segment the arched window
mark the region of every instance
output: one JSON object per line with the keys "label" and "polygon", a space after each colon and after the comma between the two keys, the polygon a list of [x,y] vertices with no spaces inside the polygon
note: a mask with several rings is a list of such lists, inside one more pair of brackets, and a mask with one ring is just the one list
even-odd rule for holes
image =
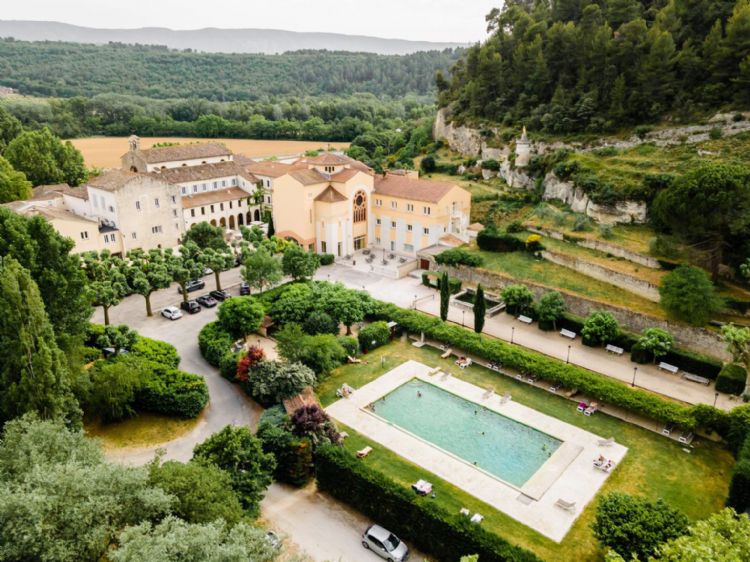
{"label": "arched window", "polygon": [[366,195],[364,191],[359,191],[354,195],[353,208],[353,223],[361,222],[365,221],[367,217],[367,212]]}

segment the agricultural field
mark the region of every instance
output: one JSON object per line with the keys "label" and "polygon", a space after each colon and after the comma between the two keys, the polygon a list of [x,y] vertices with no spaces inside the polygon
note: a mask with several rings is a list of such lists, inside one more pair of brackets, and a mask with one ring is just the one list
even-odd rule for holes
{"label": "agricultural field", "polygon": [[[141,148],[149,148],[157,143],[174,142],[184,143],[201,142],[222,142],[235,153],[242,154],[249,157],[265,157],[295,155],[311,150],[332,148],[339,149],[346,149],[350,144],[336,142],[272,140],[185,138],[163,137],[141,137]],[[73,144],[83,155],[85,163],[88,167],[105,168],[114,168],[120,166],[120,158],[128,149],[127,137],[90,137],[70,140]]]}

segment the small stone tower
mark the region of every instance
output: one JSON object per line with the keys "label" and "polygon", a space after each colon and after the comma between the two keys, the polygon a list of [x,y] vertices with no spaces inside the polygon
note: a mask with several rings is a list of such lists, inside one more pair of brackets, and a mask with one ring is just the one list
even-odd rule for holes
{"label": "small stone tower", "polygon": [[515,158],[515,168],[524,168],[529,164],[530,156],[530,145],[525,126],[523,128],[521,137],[516,141]]}
{"label": "small stone tower", "polygon": [[135,135],[131,135],[128,140],[129,144],[129,148],[131,152],[135,152],[139,150],[140,148],[140,139],[139,137]]}

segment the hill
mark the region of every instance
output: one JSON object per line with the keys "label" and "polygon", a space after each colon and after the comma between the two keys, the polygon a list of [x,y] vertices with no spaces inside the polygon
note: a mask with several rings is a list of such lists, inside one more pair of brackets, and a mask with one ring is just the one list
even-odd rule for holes
{"label": "hill", "polygon": [[85,96],[107,93],[138,95],[151,98],[201,98],[211,100],[254,100],[264,96],[372,93],[380,97],[403,96],[409,93],[434,95],[434,78],[436,71],[449,69],[461,52],[452,50],[422,52],[406,55],[385,55],[336,51],[298,51],[280,55],[199,53],[178,51],[156,46],[131,46],[120,44],[97,45],[53,42],[26,42],[0,39],[0,85],[12,87],[25,94],[60,97]]}
{"label": "hill", "polygon": [[728,106],[742,107],[750,104],[750,3],[746,0],[667,0],[660,2],[632,0],[612,0],[602,4],[579,0],[559,0],[550,4],[518,0],[506,3],[501,10],[492,10],[487,19],[493,32],[487,42],[470,48],[452,70],[450,80],[439,74],[440,106],[451,108],[454,120],[498,124],[526,124],[531,130],[557,134],[586,131],[596,133],[665,118],[691,122],[712,110]]}
{"label": "hill", "polygon": [[102,29],[77,26],[60,22],[11,20],[0,22],[0,37],[10,37],[25,41],[59,41],[75,43],[106,44],[113,42],[146,45],[162,45],[174,49],[188,49],[209,53],[253,53],[274,54],[300,50],[326,50],[388,54],[408,54],[420,51],[440,50],[462,46],[454,42],[432,42],[330,33],[316,33],[266,29],[230,29],[208,28],[193,30],[174,30],[166,28]]}

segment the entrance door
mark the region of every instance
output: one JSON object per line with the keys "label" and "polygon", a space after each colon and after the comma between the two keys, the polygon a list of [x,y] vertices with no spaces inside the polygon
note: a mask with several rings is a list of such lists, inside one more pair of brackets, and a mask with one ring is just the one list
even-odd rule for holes
{"label": "entrance door", "polygon": [[361,250],[365,248],[365,235],[354,238],[354,250],[357,251]]}
{"label": "entrance door", "polygon": [[395,241],[390,241],[390,249],[391,251],[395,251]]}
{"label": "entrance door", "polygon": [[420,269],[425,270],[429,270],[430,263],[431,262],[427,259],[422,258],[421,260],[420,258]]}

